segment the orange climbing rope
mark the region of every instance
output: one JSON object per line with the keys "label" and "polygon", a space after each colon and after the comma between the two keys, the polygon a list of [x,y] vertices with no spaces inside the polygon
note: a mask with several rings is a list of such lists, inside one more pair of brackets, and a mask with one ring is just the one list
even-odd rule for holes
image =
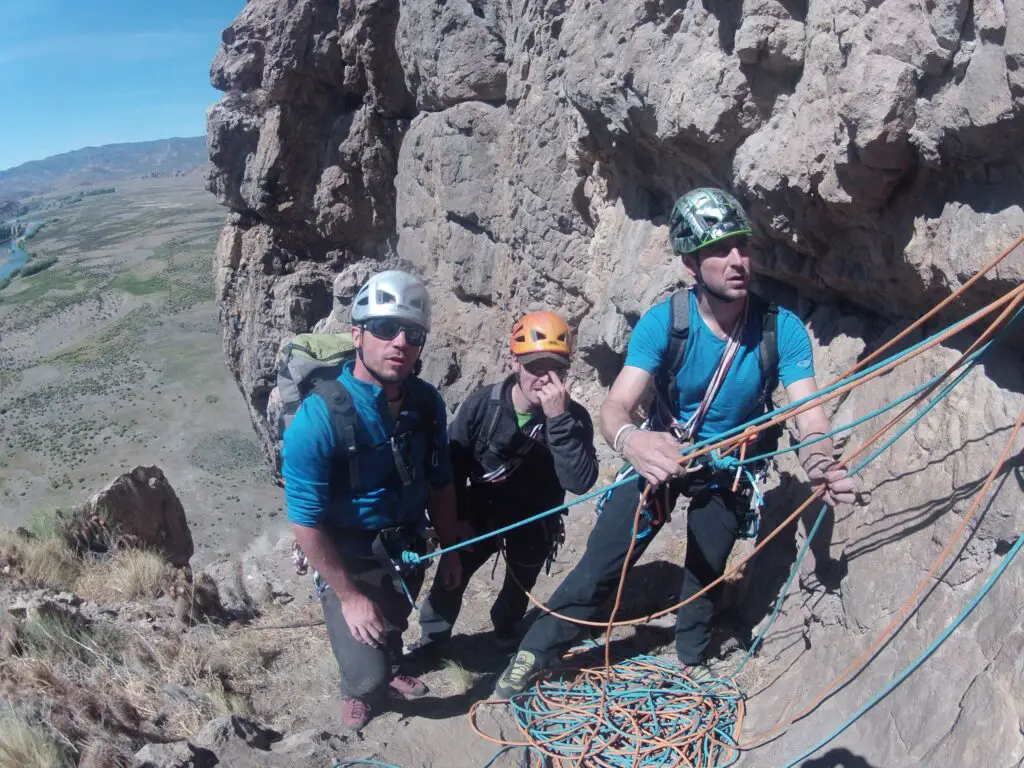
{"label": "orange climbing rope", "polygon": [[970,508],[944,547],[933,560],[927,572],[897,611],[893,618],[877,636],[874,641],[808,704],[795,715],[742,745],[741,749],[748,750],[767,743],[795,722],[811,713],[865,666],[879,649],[887,642],[916,606],[921,595],[933,581],[937,573],[954,547],[962,538],[971,522],[981,507],[982,502],[1008,458],[1024,422],[1024,408],[1019,413],[999,458],[974,498]]}
{"label": "orange climbing rope", "polygon": [[[577,670],[576,683],[549,690],[538,682],[532,695],[539,701],[538,721],[573,713],[590,726],[574,725],[568,739],[564,730],[552,737],[540,738],[523,728],[527,741],[514,743],[488,735],[475,723],[479,708],[496,700],[476,702],[469,712],[471,727],[484,739],[506,746],[529,746],[555,759],[557,766],[571,757],[550,747],[556,740],[563,751],[570,743],[573,762],[618,768],[626,758],[635,767],[647,756],[656,755],[660,764],[708,767],[734,763],[741,749],[752,749],[771,740],[799,718],[805,717],[861,669],[902,623],[971,522],[1013,446],[1024,419],[1023,409],[1000,457],[955,532],[901,608],[875,641],[808,705],[791,718],[741,746],[738,742],[745,707],[737,689],[675,693],[671,702],[672,713],[682,712],[688,729],[668,731],[669,737],[658,736],[667,725],[661,711],[653,718],[648,710],[635,710],[632,696],[625,707],[607,693],[611,687],[648,686],[667,671],[655,660],[613,667],[611,660],[611,633],[616,626],[635,625],[674,611],[712,589],[741,568],[825,492],[821,486],[747,554],[721,576],[694,595],[668,608],[634,619],[616,620],[636,543],[639,524],[650,488],[645,489],[635,511],[630,545],[622,568],[611,613],[607,622],[581,620],[553,611],[527,591],[530,602],[551,615],[578,625],[605,628],[604,668]],[[689,466],[693,460],[714,450],[726,452],[739,448],[742,456],[756,433],[848,392],[902,364],[1002,308],[1001,312],[959,358],[923,392],[840,462],[849,466],[941,385],[967,358],[990,339],[1024,304],[1024,285],[1018,286],[912,352],[862,377],[730,437],[682,455],[679,463]],[[1023,235],[961,287],[916,322],[834,381],[838,383],[871,362],[952,302],[1024,242]],[[716,700],[730,700],[736,692],[734,738],[718,738],[715,712],[694,715]],[[673,763],[661,763],[668,748],[677,756]],[[610,738],[606,727],[608,718],[615,721]],[[675,684],[670,681],[661,687],[671,689]],[[694,682],[678,671],[685,682]],[[578,686],[583,694],[573,695]]]}
{"label": "orange climbing rope", "polygon": [[[839,463],[849,464],[865,453],[897,423],[922,402],[974,351],[990,338],[1024,302],[1024,286],[1019,286],[974,314],[960,326],[948,330],[903,360],[886,366],[859,381],[812,400],[794,410],[794,414],[828,401],[918,355],[1008,303],[1003,312],[939,379],[917,397],[854,452],[842,458]],[[690,597],[666,608],[637,618],[614,621],[613,627],[646,623],[652,619],[674,612],[706,593],[736,573],[751,559],[801,515],[801,513],[824,493],[824,487],[819,487],[798,507],[747,554],[740,558],[721,576]],[[568,616],[552,610],[528,591],[529,600],[540,609],[556,617],[579,625],[598,628],[609,628],[608,622],[589,621]],[[717,448],[733,447],[739,443],[730,443],[734,438],[727,438],[719,442],[705,447],[696,452],[683,454],[680,464]],[[633,537],[626,561],[628,565],[635,546],[637,528],[650,487],[647,487],[635,511]],[[753,428],[757,431],[787,416],[784,414]],[[620,594],[623,586],[620,582]]]}

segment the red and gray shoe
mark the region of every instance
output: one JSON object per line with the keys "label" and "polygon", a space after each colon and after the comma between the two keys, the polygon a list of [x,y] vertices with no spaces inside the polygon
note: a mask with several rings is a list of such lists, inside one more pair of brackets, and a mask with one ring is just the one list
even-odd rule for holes
{"label": "red and gray shoe", "polygon": [[389,689],[403,698],[407,700],[422,698],[429,693],[429,689],[427,685],[417,678],[404,675],[395,675],[389,683]]}
{"label": "red and gray shoe", "polygon": [[371,717],[371,713],[369,705],[362,700],[354,697],[346,696],[341,696],[340,718],[344,727],[351,731],[357,732],[367,725]]}

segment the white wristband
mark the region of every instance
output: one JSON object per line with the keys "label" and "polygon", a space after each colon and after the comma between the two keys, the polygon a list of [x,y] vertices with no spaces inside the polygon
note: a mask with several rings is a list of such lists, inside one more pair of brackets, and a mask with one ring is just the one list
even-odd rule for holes
{"label": "white wristband", "polygon": [[622,447],[629,434],[638,429],[637,425],[632,423],[628,423],[620,427],[615,436],[612,446],[614,451],[621,456],[622,453]]}

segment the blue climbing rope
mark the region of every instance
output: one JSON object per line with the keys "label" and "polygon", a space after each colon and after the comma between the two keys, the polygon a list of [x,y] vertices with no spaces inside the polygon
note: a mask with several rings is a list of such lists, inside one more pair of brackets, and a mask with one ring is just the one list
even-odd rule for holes
{"label": "blue climbing rope", "polygon": [[[973,369],[987,351],[997,344],[1017,319],[1024,315],[1024,309],[1021,309],[988,341],[961,362],[963,370],[922,408],[921,412],[902,428],[879,449],[851,470],[850,474],[855,475],[882,452],[890,446],[916,424],[957,386]],[[805,540],[792,567],[787,580],[780,593],[768,622],[765,627],[751,645],[732,677],[737,677],[749,660],[754,655],[777,618],[794,579],[828,510],[828,504],[823,504],[816,519]],[[932,386],[942,378],[941,373],[924,385],[899,398],[893,405],[897,405]],[[892,407],[891,405],[876,411],[871,415],[854,423],[851,428],[871,417],[876,416]]]}
{"label": "blue climbing rope", "polygon": [[[832,384],[805,397],[754,418],[744,423],[697,442],[687,448],[684,455],[691,453],[730,437],[738,435],[750,427],[759,425],[788,412],[824,395],[828,395],[846,385],[858,381],[893,362],[908,356],[938,339],[944,334],[956,328],[966,327],[970,318],[965,318],[939,331],[927,338],[898,353],[891,355],[867,368]],[[1022,313],[1019,309],[1013,320]],[[1004,328],[1010,324],[1006,323]]]}
{"label": "blue climbing rope", "polygon": [[[738,426],[707,438],[688,447],[682,452],[683,456],[732,436],[799,407],[815,398],[826,395],[847,384],[857,381],[883,367],[914,352],[953,328],[963,326],[966,319],[950,325],[903,351],[889,356],[862,371],[841,380],[806,397],[752,419]],[[561,505],[503,527],[425,554],[408,551],[402,553],[402,562],[415,565],[530,524],[595,498],[603,496],[635,479],[635,475],[631,473],[608,485],[587,493]],[[941,374],[924,384],[864,416],[826,433],[779,450],[747,457],[741,461],[731,456],[720,459],[723,467],[735,468],[736,463],[744,466],[790,452],[796,451],[842,432],[848,431],[896,407],[924,391],[941,378]],[[961,366],[976,360],[997,340],[993,337],[960,364]],[[998,333],[997,337],[1024,313],[1020,308]]]}
{"label": "blue climbing rope", "polygon": [[[614,767],[685,765],[724,768],[739,759],[738,731],[742,716],[742,693],[732,680],[703,679],[696,683],[675,665],[659,658],[640,656],[601,670],[584,670],[573,682],[545,681],[509,702],[518,724],[537,750],[554,757],[579,760],[599,753],[603,764]],[[803,398],[699,442],[681,452],[682,457],[797,409],[813,400],[828,395],[920,350],[951,330],[967,327],[967,318],[870,367]],[[742,460],[713,451],[707,460],[715,469],[745,472],[757,495],[759,491],[746,465],[810,445],[869,421],[929,389],[949,375],[948,371],[869,414],[828,433],[778,451]],[[415,564],[503,534],[607,493],[636,479],[629,474],[608,485],[540,514],[428,554],[402,553],[403,562]],[[998,335],[960,363],[964,369],[920,410],[904,427],[850,471],[854,475],[890,447],[940,402],[968,375],[982,354],[994,344]],[[752,644],[734,678],[760,646],[780,612],[785,596],[828,510],[823,503],[766,626]],[[1004,570],[1009,558],[953,626],[936,641],[921,661],[949,636]],[[847,728],[853,720],[790,765],[811,754]],[[395,766],[377,761],[358,761],[337,766],[362,765]],[[914,670],[908,667],[906,674],[883,692],[882,697]],[[488,766],[514,746],[507,746],[490,759]],[[1010,558],[1020,549],[1024,536],[1015,545]],[[1001,329],[1000,334],[1020,315],[1020,311]]]}
{"label": "blue climbing rope", "polygon": [[618,481],[575,498],[569,502],[495,530],[438,550],[422,555],[410,551],[402,552],[402,561],[409,564],[417,564],[425,561],[474,544],[492,537],[501,535],[519,527],[527,525],[595,498],[631,481],[633,478],[624,478]]}
{"label": "blue climbing rope", "polygon": [[787,763],[783,768],[791,768],[806,759],[840,735],[871,709],[886,697],[924,663],[953,633],[967,618],[997,582],[1024,545],[1024,534],[1021,534],[993,573],[978,592],[950,625],[913,661],[902,669],[895,678],[874,695],[849,718],[820,741]]}
{"label": "blue climbing rope", "polygon": [[[981,357],[1000,336],[997,335],[964,361],[965,368],[936,395],[929,400],[922,408],[907,424],[903,426],[878,449],[850,470],[850,476],[856,475],[871,461],[887,449],[922,419],[958,385],[973,369]],[[828,510],[828,504],[823,504],[814,523],[805,540],[791,569],[787,580],[780,593],[768,623],[751,645],[733,676],[738,675],[761,644],[780,613],[783,602],[796,575]],[[934,384],[941,376],[934,378],[930,384]],[[1009,323],[1000,332],[1005,331]],[[918,392],[924,388],[918,388]]]}
{"label": "blue climbing rope", "polygon": [[709,678],[694,681],[678,665],[653,656],[637,656],[615,665],[609,669],[585,670],[573,682],[545,681],[509,701],[514,718],[533,746],[552,757],[577,761],[600,754],[600,764],[614,768],[630,766],[729,766],[739,759],[737,742],[742,693],[731,681]]}

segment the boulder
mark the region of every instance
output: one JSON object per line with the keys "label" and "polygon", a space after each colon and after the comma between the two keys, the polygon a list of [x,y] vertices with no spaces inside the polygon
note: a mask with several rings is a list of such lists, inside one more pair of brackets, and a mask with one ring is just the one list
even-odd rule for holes
{"label": "boulder", "polygon": [[147,744],[135,753],[133,760],[133,768],[213,768],[220,763],[214,752],[185,741],[166,744]]}
{"label": "boulder", "polygon": [[235,715],[226,715],[210,721],[203,727],[193,740],[195,744],[212,749],[219,753],[223,750],[243,745],[254,749],[266,751],[276,742],[282,740],[282,735],[272,729],[266,728],[248,719]]}
{"label": "boulder", "polygon": [[170,483],[160,468],[153,466],[137,466],[111,482],[87,501],[80,511],[87,519],[96,516],[132,544],[153,549],[161,553],[171,564],[179,567],[188,565],[194,551],[193,539],[182,505]]}

